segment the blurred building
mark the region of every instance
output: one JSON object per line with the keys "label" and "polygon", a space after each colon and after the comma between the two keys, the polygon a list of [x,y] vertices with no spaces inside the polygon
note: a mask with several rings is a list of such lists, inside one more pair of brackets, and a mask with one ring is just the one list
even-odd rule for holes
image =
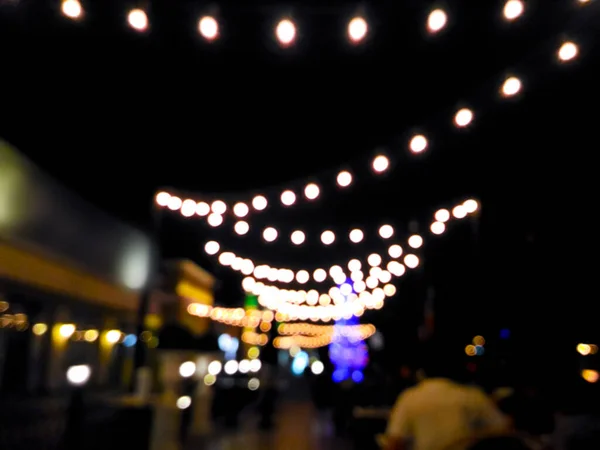
{"label": "blurred building", "polygon": [[52,391],[65,387],[65,371],[72,364],[90,364],[93,372],[91,383],[99,387],[116,388],[126,386],[131,375],[133,348],[138,338],[142,339],[149,351],[159,346],[158,332],[167,317],[199,336],[206,333],[209,327],[208,319],[192,318],[186,312],[187,302],[212,304],[213,277],[189,261],[168,262],[160,283],[161,290],[153,293],[150,312],[146,319],[146,332],[136,337],[136,313],[139,303],[140,290],[146,286],[155,263],[153,244],[145,234],[103,213],[41,172],[6,143],[0,141],[0,391],[14,393]]}

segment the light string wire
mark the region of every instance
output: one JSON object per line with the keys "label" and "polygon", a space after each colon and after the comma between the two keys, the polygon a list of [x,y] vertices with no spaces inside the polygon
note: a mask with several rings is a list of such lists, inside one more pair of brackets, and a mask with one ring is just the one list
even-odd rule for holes
{"label": "light string wire", "polygon": [[[270,209],[274,204],[281,207],[279,195],[275,195],[275,191],[280,193],[290,189],[296,193],[296,198],[303,198],[302,193],[298,194],[299,189],[292,186],[302,185],[302,191],[307,181],[316,183],[321,189],[325,184],[321,180],[335,178],[340,170],[349,170],[352,175],[351,167],[356,166],[359,160],[364,167],[364,157],[357,157],[350,163],[338,166],[334,169],[325,170],[313,175],[300,178],[283,183],[279,183],[260,189],[254,189],[242,192],[219,193],[215,192],[194,193],[188,190],[171,190],[161,189],[160,192],[167,192],[182,199],[191,198],[198,202],[211,202],[217,200],[225,201],[229,207],[227,213],[231,213],[233,204],[239,202],[250,203],[253,196],[261,195],[268,198]],[[391,140],[395,143],[381,147],[381,154],[389,157],[393,155],[410,161],[421,154],[406,153],[398,151],[389,151],[390,148],[400,147],[399,141],[404,142],[403,147],[409,146],[410,136],[421,134],[427,137],[428,133],[424,130],[444,129],[453,122],[448,119],[449,111],[457,111],[456,105],[461,105],[465,104],[474,105],[476,101],[455,101],[452,106],[441,109],[436,116],[444,116],[444,127],[420,126],[411,126],[409,130],[399,134]],[[581,9],[587,14],[578,13],[571,19],[565,28],[571,28],[575,31],[558,33],[562,35],[571,35],[580,30],[586,22],[591,22],[598,10],[591,5]],[[501,80],[501,76],[495,75],[486,82],[482,83],[476,92],[485,92],[485,94],[471,94],[463,98],[479,98],[486,97],[490,86],[494,86],[496,93],[508,76]],[[542,45],[522,58],[521,63],[510,64],[512,67],[530,65],[537,68],[539,64],[526,64],[522,61],[538,60],[531,57],[541,55],[548,56],[547,46]],[[485,107],[473,108],[476,119],[486,114]],[[526,69],[516,70],[503,70],[503,74],[512,74],[525,73]],[[556,38],[549,38],[548,40],[554,51],[548,52],[555,55],[556,47]],[[390,169],[401,165],[399,160],[390,164]],[[428,147],[424,154],[429,148],[433,138],[428,138]],[[441,118],[430,122],[442,122]],[[376,178],[382,175],[373,175],[370,179]],[[546,61],[556,61],[546,57]],[[345,188],[336,188],[341,192]],[[534,77],[529,76],[526,80],[530,80]],[[356,179],[353,179],[352,184],[356,184]],[[261,211],[250,210],[254,213]],[[531,73],[538,72],[531,69]],[[311,201],[306,201],[302,203],[311,203]],[[377,154],[377,150],[372,153]]]}

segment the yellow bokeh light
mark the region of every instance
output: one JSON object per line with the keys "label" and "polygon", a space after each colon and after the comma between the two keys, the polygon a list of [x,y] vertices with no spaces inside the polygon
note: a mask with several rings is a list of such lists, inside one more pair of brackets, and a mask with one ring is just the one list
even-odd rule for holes
{"label": "yellow bokeh light", "polygon": [[596,383],[600,377],[599,373],[597,371],[593,370],[585,369],[587,370],[582,370],[581,374],[583,379],[590,383]]}
{"label": "yellow bokeh light", "polygon": [[87,330],[84,334],[84,339],[88,342],[93,342],[97,340],[99,336],[99,332],[98,331],[94,329],[89,329],[91,330]]}
{"label": "yellow bokeh light", "polygon": [[477,352],[476,347],[473,345],[467,345],[465,348],[465,353],[469,356],[475,356]]}
{"label": "yellow bokeh light", "polygon": [[48,327],[46,324],[42,323],[37,323],[32,327],[32,331],[35,335],[40,336],[46,333],[48,328]]}
{"label": "yellow bokeh light", "polygon": [[590,354],[591,352],[591,346],[587,344],[581,343],[577,345],[577,352],[585,356]]}
{"label": "yellow bokeh light", "polygon": [[478,335],[473,338],[473,344],[476,345],[482,346],[485,345],[485,340],[483,336]]}

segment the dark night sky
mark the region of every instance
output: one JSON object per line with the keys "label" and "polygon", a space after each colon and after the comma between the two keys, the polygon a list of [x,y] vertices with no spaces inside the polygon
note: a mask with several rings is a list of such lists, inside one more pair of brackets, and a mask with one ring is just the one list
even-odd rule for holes
{"label": "dark night sky", "polygon": [[[289,228],[344,230],[355,225],[374,230],[388,220],[404,231],[411,219],[424,225],[438,207],[471,195],[482,199],[483,209],[479,224],[461,225],[426,250],[426,268],[400,287],[399,296],[421,298],[428,284],[437,286],[443,323],[468,335],[480,328],[510,326],[558,340],[595,328],[588,313],[598,296],[594,282],[596,167],[599,50],[593,38],[600,15],[597,3],[583,7],[574,1],[528,1],[526,15],[511,25],[501,20],[502,1],[449,2],[450,26],[432,38],[423,29],[432,2],[370,2],[369,9],[349,2],[305,3],[222,1],[215,7],[224,30],[218,43],[207,44],[196,34],[196,20],[206,11],[199,2],[157,0],[150,2],[151,31],[141,36],[125,27],[126,1],[83,2],[89,13],[81,23],[72,23],[57,13],[58,1],[0,1],[1,83],[0,134],[58,179],[104,209],[140,227],[148,227],[151,196],[160,186],[171,186],[196,197],[247,198],[250,190],[276,196],[281,187],[299,188],[309,179],[319,180],[325,195],[317,204],[282,213],[281,208],[256,217],[256,229],[267,223]],[[315,266],[346,258],[347,247],[290,249],[283,243],[265,246],[256,234],[236,239],[227,226],[215,236],[243,254],[274,264]],[[187,256],[207,265],[200,247],[212,231],[200,223],[168,218],[162,236],[167,255]],[[283,13],[293,14],[301,28],[297,47],[283,51],[272,42],[272,26]],[[355,49],[344,41],[344,23],[357,11],[365,11],[372,27],[369,40]],[[522,77],[525,92],[514,100],[500,100],[497,87],[510,72]],[[392,157],[393,170],[379,180],[368,173],[368,161],[380,149]],[[564,66],[556,62],[556,50],[565,37],[580,43],[581,58]],[[414,130],[424,131],[431,139],[429,152],[417,157],[408,153],[405,142]],[[355,169],[358,183],[347,193],[337,193],[333,176],[341,165]],[[477,118],[468,130],[457,132],[452,125],[452,112],[465,104],[473,108]],[[397,317],[415,314],[417,301],[391,307]]]}

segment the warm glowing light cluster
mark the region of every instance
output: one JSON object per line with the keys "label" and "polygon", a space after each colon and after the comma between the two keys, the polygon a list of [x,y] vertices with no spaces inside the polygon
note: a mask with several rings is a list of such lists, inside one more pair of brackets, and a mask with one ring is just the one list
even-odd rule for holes
{"label": "warm glowing light cluster", "polygon": [[[239,256],[232,252],[223,250],[217,241],[208,241],[204,247],[207,254],[217,257],[220,264],[248,276],[242,284],[248,293],[260,287],[255,285],[257,280],[266,280],[271,282],[307,284],[309,282],[323,283],[329,278],[337,285],[344,283],[349,277],[358,282],[365,279],[365,283],[372,284],[367,281],[368,276],[361,272],[363,262],[357,259],[352,259],[346,262],[343,267],[336,264],[326,268],[319,268],[309,271],[305,269],[295,270],[284,268],[280,268],[258,263],[250,259]],[[385,269],[398,277],[404,274],[404,270],[399,267],[403,264],[410,268],[417,268],[420,259],[412,253],[406,253],[401,245],[393,244],[388,247],[388,255],[391,260],[401,259],[403,263],[388,261]],[[373,252],[364,258],[364,267],[371,267],[369,274],[378,278],[387,283],[385,274],[381,275],[379,267],[384,264],[382,256]],[[414,250],[419,249],[423,244],[423,238],[419,235],[411,235],[408,240],[408,247]]]}
{"label": "warm glowing light cluster", "polygon": [[267,344],[269,340],[267,334],[263,333],[258,333],[254,331],[244,331],[241,337],[242,341],[247,344],[257,346],[263,346]]}
{"label": "warm glowing light cluster", "polygon": [[294,335],[317,336],[323,336],[325,335],[332,336],[334,332],[339,333],[343,336],[358,340],[365,339],[365,336],[369,337],[377,331],[374,326],[370,324],[352,325],[345,326],[341,325],[334,326],[332,325],[318,325],[307,323],[294,323],[292,324],[280,324],[277,329],[279,334],[285,336]]}
{"label": "warm glowing light cluster", "polygon": [[260,326],[261,322],[272,322],[275,318],[274,313],[270,311],[250,310],[245,310],[242,308],[233,308],[215,307],[208,305],[197,303],[192,303],[186,308],[189,314],[199,317],[206,318],[229,325],[251,328],[255,328]]}
{"label": "warm glowing light cluster", "polygon": [[594,344],[589,344],[581,343],[577,345],[577,352],[582,355],[584,356],[593,355],[597,353],[598,351],[598,346]]}
{"label": "warm glowing light cluster", "polygon": [[[303,325],[310,327],[316,327],[315,325],[303,324],[285,324],[280,326],[279,329],[284,329],[288,331],[285,336],[279,336],[273,340],[274,347],[280,349],[290,349],[295,347],[302,348],[317,348],[329,345],[334,337],[333,326],[320,326],[324,330],[321,334],[311,333],[304,334],[299,331],[303,329]],[[361,325],[336,328],[336,333],[341,332],[352,341],[357,342],[367,339],[376,332],[376,328],[370,324]],[[298,330],[298,333],[291,333],[293,329]]]}

